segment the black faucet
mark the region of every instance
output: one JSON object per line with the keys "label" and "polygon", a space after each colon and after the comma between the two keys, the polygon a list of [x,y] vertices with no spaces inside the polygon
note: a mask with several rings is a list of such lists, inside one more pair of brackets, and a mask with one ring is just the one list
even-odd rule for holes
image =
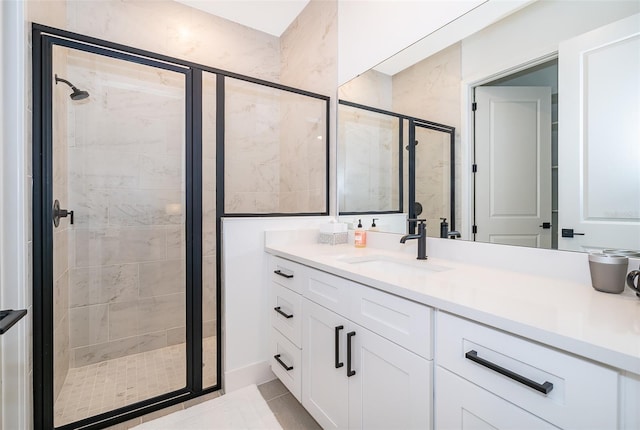
{"label": "black faucet", "polygon": [[420,260],[427,260],[426,251],[426,219],[408,219],[408,222],[418,222],[418,234],[411,234],[403,236],[399,242],[404,244],[407,240],[414,239],[418,239],[417,252],[418,252],[417,259]]}

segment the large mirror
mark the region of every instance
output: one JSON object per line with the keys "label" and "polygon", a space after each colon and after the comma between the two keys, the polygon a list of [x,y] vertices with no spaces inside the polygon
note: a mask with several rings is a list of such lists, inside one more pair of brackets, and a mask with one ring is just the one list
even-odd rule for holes
{"label": "large mirror", "polygon": [[[339,88],[338,123],[338,194],[341,219],[376,219],[377,230],[403,233],[412,227],[407,218],[426,218],[430,237],[443,237],[450,230],[467,240],[553,249],[584,251],[611,249],[640,250],[640,37],[640,1],[587,1],[539,0],[511,10],[491,0]],[[444,126],[440,129],[417,129],[413,120]]]}

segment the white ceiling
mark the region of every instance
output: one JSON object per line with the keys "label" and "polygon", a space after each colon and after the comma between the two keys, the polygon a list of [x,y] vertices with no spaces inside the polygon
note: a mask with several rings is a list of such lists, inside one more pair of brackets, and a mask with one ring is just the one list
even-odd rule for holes
{"label": "white ceiling", "polygon": [[174,0],[189,6],[243,25],[279,37],[306,6],[310,0]]}

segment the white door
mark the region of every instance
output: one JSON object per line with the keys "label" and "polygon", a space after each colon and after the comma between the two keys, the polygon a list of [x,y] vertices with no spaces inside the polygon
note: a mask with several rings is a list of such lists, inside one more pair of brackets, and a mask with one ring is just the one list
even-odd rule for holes
{"label": "white door", "polygon": [[436,430],[532,430],[559,429],[554,426],[530,413],[462,378],[442,368],[437,367],[436,374],[437,381],[436,388]]}
{"label": "white door", "polygon": [[[349,329],[346,319],[304,298],[303,303],[303,325],[302,404],[324,429],[346,429],[348,424],[348,379],[346,373],[346,334]],[[337,362],[336,359],[336,335],[339,339]],[[336,362],[343,364],[336,368]]]}
{"label": "white door", "polygon": [[[617,248],[640,249],[640,15],[635,15],[561,43],[559,47],[559,94],[562,100],[559,104],[559,207],[559,249],[588,250],[592,248]],[[575,237],[562,237],[561,229],[574,229]]]}
{"label": "white door", "polygon": [[551,223],[551,89],[547,87],[476,87],[475,92],[477,107],[475,118],[476,144],[475,153],[477,169],[475,175],[475,224],[477,228],[476,241],[544,248],[551,248],[551,228],[543,228],[543,222]]}
{"label": "white door", "polygon": [[354,324],[352,330],[356,334],[351,339],[353,354],[352,361],[355,374],[349,378],[349,429],[376,429],[385,430],[400,429],[405,430],[416,429],[427,430],[431,428],[432,370],[432,363],[366,329]]}

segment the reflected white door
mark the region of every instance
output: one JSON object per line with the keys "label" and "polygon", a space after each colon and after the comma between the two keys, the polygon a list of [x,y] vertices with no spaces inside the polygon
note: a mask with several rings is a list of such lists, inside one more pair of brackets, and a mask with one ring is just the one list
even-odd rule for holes
{"label": "reflected white door", "polygon": [[640,15],[635,15],[561,43],[559,49],[559,92],[563,101],[559,104],[559,229],[571,229],[584,235],[558,238],[559,249],[586,250],[594,248],[621,248],[640,249]]}
{"label": "reflected white door", "polygon": [[551,248],[551,229],[542,227],[545,222],[551,222],[551,89],[547,87],[476,87],[475,98],[477,104],[476,119],[476,156],[477,172],[475,176],[475,224],[477,228],[476,241],[544,248]]}

